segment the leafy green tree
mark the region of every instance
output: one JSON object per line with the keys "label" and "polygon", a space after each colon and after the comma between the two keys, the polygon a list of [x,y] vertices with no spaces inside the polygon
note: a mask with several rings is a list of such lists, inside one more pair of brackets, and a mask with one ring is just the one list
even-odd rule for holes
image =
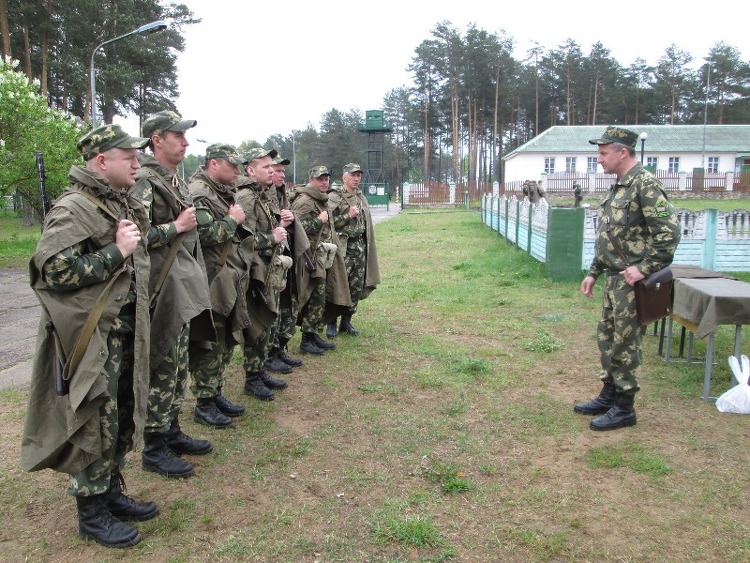
{"label": "leafy green tree", "polygon": [[[59,195],[67,184],[67,174],[71,165],[81,161],[74,145],[81,134],[79,123],[73,116],[49,108],[44,97],[38,94],[39,81],[30,82],[24,74],[18,70],[18,61],[0,61],[0,195],[7,195],[16,192],[22,195],[29,209],[33,210],[38,217],[42,216],[41,194],[36,165],[35,153],[42,152],[46,171],[48,196],[50,201]],[[31,225],[31,216],[27,215],[24,222]]]}

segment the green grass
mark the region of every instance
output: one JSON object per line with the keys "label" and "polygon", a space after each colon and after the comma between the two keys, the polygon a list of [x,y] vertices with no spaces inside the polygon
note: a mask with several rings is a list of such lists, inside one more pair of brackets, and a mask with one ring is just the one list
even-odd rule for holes
{"label": "green grass", "polygon": [[26,268],[29,260],[35,249],[40,235],[40,228],[38,224],[30,227],[24,227],[21,219],[15,218],[0,218],[0,268]]}

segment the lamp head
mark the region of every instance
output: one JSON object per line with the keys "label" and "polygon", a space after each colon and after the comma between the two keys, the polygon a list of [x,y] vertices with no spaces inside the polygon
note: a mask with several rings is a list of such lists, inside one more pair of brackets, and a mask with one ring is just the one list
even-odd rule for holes
{"label": "lamp head", "polygon": [[137,33],[152,33],[160,31],[165,30],[168,26],[167,22],[163,20],[158,20],[142,25],[134,31]]}

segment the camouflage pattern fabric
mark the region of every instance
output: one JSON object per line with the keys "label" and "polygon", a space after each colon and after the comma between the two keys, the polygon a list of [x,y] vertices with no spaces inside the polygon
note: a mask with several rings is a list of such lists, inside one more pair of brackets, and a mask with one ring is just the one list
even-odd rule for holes
{"label": "camouflage pattern fabric", "polygon": [[228,319],[214,312],[213,317],[217,340],[213,342],[208,342],[210,349],[195,360],[191,359],[190,368],[193,378],[193,383],[190,388],[195,398],[214,398],[218,393],[218,389],[225,386],[225,380],[224,372],[230,361],[234,350],[235,343],[227,329]]}
{"label": "camouflage pattern fabric", "polygon": [[325,278],[314,278],[311,280],[312,288],[312,292],[309,299],[300,312],[300,323],[302,332],[320,332],[323,327],[323,322],[326,300],[326,282]]}
{"label": "camouflage pattern fabric", "polygon": [[109,489],[111,476],[121,471],[124,466],[125,454],[131,449],[134,431],[132,415],[134,405],[132,368],[133,364],[132,318],[128,321],[121,323],[120,328],[110,332],[107,342],[109,355],[101,375],[109,396],[99,410],[101,433],[101,457],[76,474],[71,476],[68,494],[75,496],[91,496],[105,493]]}
{"label": "camouflage pattern fabric", "polygon": [[348,239],[346,249],[346,254],[344,260],[346,268],[352,302],[351,312],[355,313],[364,285],[366,270],[366,246],[363,238],[359,237],[355,239]]}
{"label": "camouflage pattern fabric", "polygon": [[185,324],[177,339],[176,345],[172,347],[158,366],[152,366],[150,377],[147,419],[145,426],[145,432],[164,432],[168,431],[172,421],[178,417],[184,403],[184,394],[188,376],[189,324]]}
{"label": "camouflage pattern fabric", "polygon": [[97,155],[113,148],[138,149],[144,148],[149,142],[149,139],[138,137],[133,137],[126,133],[119,125],[111,124],[105,124],[94,129],[77,141],[77,148],[87,162]]}

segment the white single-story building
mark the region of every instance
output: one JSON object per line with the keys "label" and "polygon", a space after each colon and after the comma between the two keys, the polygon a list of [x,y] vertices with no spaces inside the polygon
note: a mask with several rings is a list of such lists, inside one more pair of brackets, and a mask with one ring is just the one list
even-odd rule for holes
{"label": "white single-story building", "polygon": [[[692,173],[695,168],[703,168],[706,175],[736,173],[750,169],[750,125],[620,125],[640,134],[641,138],[636,147],[636,155],[647,166],[659,171],[674,173]],[[570,176],[603,173],[598,165],[596,147],[587,141],[599,137],[609,124],[592,126],[553,126],[505,156],[505,183],[539,178],[567,172]]]}

